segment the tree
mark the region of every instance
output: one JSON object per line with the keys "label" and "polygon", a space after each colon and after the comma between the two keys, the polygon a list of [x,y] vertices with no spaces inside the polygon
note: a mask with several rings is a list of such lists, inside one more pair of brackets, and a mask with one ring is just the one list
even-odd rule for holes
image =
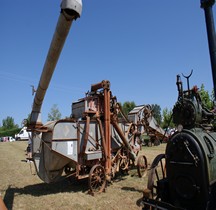
{"label": "tree", "polygon": [[136,106],[134,101],[131,102],[127,101],[123,103],[122,109],[125,115],[127,116],[130,111]]}
{"label": "tree", "polygon": [[6,130],[15,129],[19,127],[18,125],[14,123],[14,119],[11,117],[7,116],[7,118],[3,119],[2,122],[2,130]]}
{"label": "tree", "polygon": [[156,120],[158,124],[161,124],[162,118],[161,113],[161,109],[160,105],[156,104],[152,104],[151,106],[153,111],[153,115]]}
{"label": "tree", "polygon": [[175,127],[175,126],[172,119],[172,109],[168,110],[168,108],[166,108],[164,109],[163,110],[162,114],[163,118],[162,127],[164,128],[171,127]]}
{"label": "tree", "polygon": [[53,121],[61,119],[61,114],[57,106],[57,104],[54,104],[51,109],[50,113],[48,113],[48,121]]}
{"label": "tree", "polygon": [[211,96],[211,101],[213,101],[214,103],[215,99],[214,89],[212,89],[211,95],[210,98]]}
{"label": "tree", "polygon": [[203,106],[206,107],[206,108],[211,110],[213,107],[213,102],[214,101],[210,100],[214,98],[212,94],[210,99],[210,95],[209,95],[208,91],[205,90],[204,84],[202,84],[200,88],[199,92],[202,102]]}

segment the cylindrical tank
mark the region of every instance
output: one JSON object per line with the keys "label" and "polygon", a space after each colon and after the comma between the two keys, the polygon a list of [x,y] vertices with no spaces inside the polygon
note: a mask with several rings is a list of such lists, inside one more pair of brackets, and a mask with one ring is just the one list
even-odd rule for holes
{"label": "cylindrical tank", "polygon": [[56,28],[48,53],[43,69],[34,100],[32,110],[30,121],[31,126],[32,125],[37,124],[41,124],[41,115],[40,117],[41,108],[45,95],[46,91],[48,87],[57,63],[59,57],[70,29],[73,20],[75,20],[79,17],[80,17],[82,9],[82,0],[62,0],[61,7],[61,11]]}
{"label": "cylindrical tank", "polygon": [[183,207],[187,209],[197,209],[201,210],[206,209],[215,209],[215,198],[211,200],[211,198],[215,192],[215,188],[216,172],[215,168],[216,164],[216,150],[215,152],[216,144],[216,133],[214,132],[205,131],[200,128],[196,128],[189,130],[185,129],[180,132],[176,132],[167,143],[166,152],[166,163],[167,177],[169,189],[169,202],[178,207]]}

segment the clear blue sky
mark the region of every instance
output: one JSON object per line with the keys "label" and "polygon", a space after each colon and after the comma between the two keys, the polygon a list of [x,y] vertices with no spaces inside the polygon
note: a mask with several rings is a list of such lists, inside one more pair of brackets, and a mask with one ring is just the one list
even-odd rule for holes
{"label": "clear blue sky", "polygon": [[[100,82],[105,79],[110,80],[112,93],[116,96],[119,102],[134,101],[136,105],[145,104],[158,104],[163,108],[172,108],[177,98],[176,75],[183,73],[187,76],[193,68],[194,72],[191,81],[191,86],[196,85],[200,87],[202,82],[210,93],[213,87],[204,15],[204,11],[200,7],[200,0],[168,0],[162,1],[140,0],[133,1],[125,0],[111,0],[107,1],[99,0],[83,0],[83,12],[81,18],[74,22],[62,52],[45,98],[42,110],[44,124],[53,104],[57,104],[63,117],[71,115],[71,103],[83,97],[92,84]],[[59,15],[61,0],[10,1],[1,1],[0,14],[1,35],[0,44],[0,81],[1,94],[0,125],[7,116],[12,116],[16,123],[20,125],[23,119],[27,117],[30,112],[33,101],[30,84],[37,87],[41,73]],[[185,88],[187,82],[182,78]],[[216,4],[213,8],[215,14]]]}

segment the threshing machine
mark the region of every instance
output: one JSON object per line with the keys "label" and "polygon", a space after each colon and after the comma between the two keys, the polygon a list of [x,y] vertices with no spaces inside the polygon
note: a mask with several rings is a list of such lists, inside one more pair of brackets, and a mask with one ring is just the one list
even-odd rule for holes
{"label": "threshing machine", "polygon": [[132,110],[128,113],[128,119],[135,124],[136,124],[138,130],[141,136],[142,141],[145,141],[145,136],[147,136],[150,138],[149,139],[145,144],[149,146],[153,145],[151,144],[157,145],[168,137],[167,133],[162,129],[156,120],[153,115],[153,111],[151,106],[149,105],[139,105],[141,106],[137,106]]}
{"label": "threshing machine", "polygon": [[[135,161],[137,153],[140,149],[139,145],[135,143],[135,134],[131,128],[131,124],[123,123],[118,123],[119,105],[116,99],[112,94],[110,90],[110,82],[106,80],[92,85],[85,97],[72,104],[72,113],[70,118],[49,122],[42,124],[41,119],[41,108],[44,98],[47,89],[66,38],[73,20],[75,20],[81,15],[82,7],[82,0],[62,0],[61,7],[61,11],[58,22],[42,73],[35,96],[30,121],[28,128],[32,133],[32,156],[38,176],[44,181],[48,183],[57,181],[63,174],[67,177],[74,176],[79,179],[85,178],[89,178],[89,187],[91,193],[104,191],[107,182],[119,171],[127,171],[131,161]],[[142,156],[143,164],[139,164],[140,171],[144,171],[147,166],[146,157]]]}

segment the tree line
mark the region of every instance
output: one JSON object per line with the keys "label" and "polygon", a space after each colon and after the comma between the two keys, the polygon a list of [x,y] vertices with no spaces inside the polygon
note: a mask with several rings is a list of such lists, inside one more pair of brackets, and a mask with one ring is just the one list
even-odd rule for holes
{"label": "tree line", "polygon": [[15,123],[13,117],[8,116],[7,118],[6,116],[6,118],[2,120],[2,126],[0,128],[0,137],[9,136],[13,136],[20,131],[20,129],[18,125],[16,124]]}
{"label": "tree line", "polygon": [[[171,109],[165,108],[161,111],[161,109],[160,105],[156,104],[151,104],[152,112],[153,115],[157,122],[162,128],[166,128],[169,127],[174,128],[175,126],[172,120],[172,107]],[[14,134],[18,133],[21,128],[16,124],[15,123],[13,118],[14,117],[8,116],[6,118],[2,120],[2,124],[0,127],[0,137],[5,136],[14,136]],[[213,89],[210,95],[205,89],[204,84],[202,84],[199,90],[199,92],[202,102],[203,106],[210,110],[214,109],[214,101],[215,101]],[[51,108],[50,112],[49,112],[47,117],[47,121],[52,121],[61,119],[62,115],[58,108],[57,104],[54,104]],[[120,103],[122,107],[123,113],[127,116],[130,111],[136,106],[137,106],[134,101],[127,101],[122,104]],[[28,118],[28,121],[30,117],[30,113],[27,118]]]}

